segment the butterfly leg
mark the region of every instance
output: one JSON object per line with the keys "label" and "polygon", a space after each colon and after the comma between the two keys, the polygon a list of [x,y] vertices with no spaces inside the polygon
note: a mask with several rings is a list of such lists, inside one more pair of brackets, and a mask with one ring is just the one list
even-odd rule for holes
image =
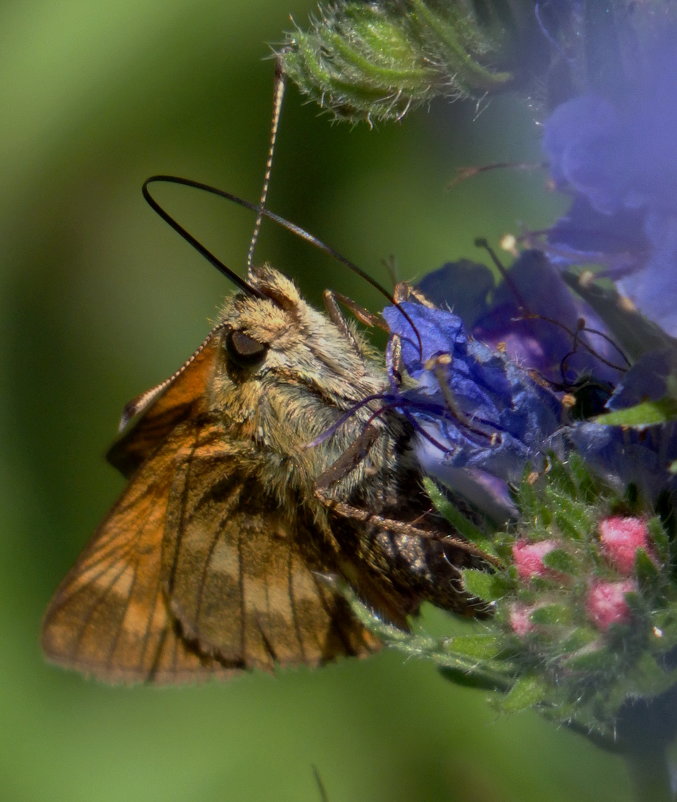
{"label": "butterfly leg", "polygon": [[378,314],[374,314],[347,296],[333,290],[326,289],[323,294],[323,298],[326,311],[333,323],[339,327],[344,334],[351,336],[352,333],[339,306],[342,305],[352,312],[356,319],[365,325],[378,328],[387,331],[387,327],[382,317]]}
{"label": "butterfly leg", "polygon": [[452,546],[457,546],[467,553],[476,555],[486,561],[496,562],[493,558],[463,539],[418,527],[411,523],[373,513],[368,510],[351,505],[335,498],[324,488],[316,487],[315,495],[324,505],[340,516],[370,525],[377,529],[393,534],[419,538],[443,543]]}

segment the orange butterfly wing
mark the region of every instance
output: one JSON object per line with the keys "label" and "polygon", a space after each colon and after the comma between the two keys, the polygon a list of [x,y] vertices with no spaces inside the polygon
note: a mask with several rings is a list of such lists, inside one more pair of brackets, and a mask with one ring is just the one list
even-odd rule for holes
{"label": "orange butterfly wing", "polygon": [[167,605],[163,587],[161,556],[170,487],[174,479],[176,460],[185,457],[186,447],[184,433],[179,428],[168,440],[164,447],[140,469],[57,591],[45,615],[42,642],[44,652],[50,660],[110,682],[178,682],[198,679],[203,675],[227,673],[222,664],[199,653],[182,638]]}
{"label": "orange butterfly wing", "polygon": [[170,433],[178,424],[206,410],[205,394],[212,375],[221,340],[213,331],[194,353],[174,375],[156,387],[150,389],[127,404],[123,416],[122,424],[140,415],[132,428],[112,445],[107,454],[107,460],[129,478],[148,456]]}
{"label": "orange butterfly wing", "polygon": [[132,413],[143,413],[132,430],[112,447],[109,459],[125,473],[133,473],[129,484],[53,597],[44,619],[42,645],[48,659],[113,683],[149,682],[170,683],[193,681],[213,675],[228,676],[236,669],[302,663],[315,665],[343,654],[366,654],[378,648],[380,643],[353,618],[344,600],[322,583],[320,574],[336,570],[321,560],[312,543],[317,534],[299,518],[293,521],[271,499],[261,500],[265,494],[252,474],[244,475],[221,426],[203,412],[205,392],[218,348],[218,338],[212,336],[171,380],[133,402]]}

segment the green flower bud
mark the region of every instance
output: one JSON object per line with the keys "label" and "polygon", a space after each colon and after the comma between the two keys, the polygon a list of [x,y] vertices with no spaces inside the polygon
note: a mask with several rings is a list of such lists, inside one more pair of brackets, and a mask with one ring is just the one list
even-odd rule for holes
{"label": "green flower bud", "polygon": [[[353,2],[322,9],[307,31],[297,30],[289,34],[281,54],[286,72],[310,98],[339,118],[372,122],[400,119],[411,109],[439,95],[457,97],[482,94],[503,87],[511,79],[511,74],[496,67],[502,42],[510,29],[502,4],[496,4],[497,9],[484,9],[482,4],[467,2],[434,2],[430,0],[399,0],[394,2],[362,3]],[[475,6],[482,6],[482,14]]]}

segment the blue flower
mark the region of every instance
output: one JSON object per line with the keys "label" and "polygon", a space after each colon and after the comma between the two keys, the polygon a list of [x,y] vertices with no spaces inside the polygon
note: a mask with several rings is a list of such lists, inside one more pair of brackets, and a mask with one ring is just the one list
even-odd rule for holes
{"label": "blue flower", "polygon": [[[603,423],[583,422],[574,425],[569,432],[570,441],[591,467],[620,492],[628,485],[633,484],[648,502],[653,503],[662,492],[677,492],[677,478],[670,470],[670,466],[677,458],[677,422],[673,421],[659,425],[631,428],[607,425]],[[618,383],[606,404],[607,409],[616,411],[628,408],[647,400],[659,401],[669,395],[671,378],[677,371],[677,356],[672,351],[663,350],[647,353],[632,366]]]}
{"label": "blue flower", "polygon": [[670,387],[670,377],[677,375],[677,354],[667,349],[645,353],[627,372],[618,383],[606,406],[610,410],[618,410],[627,408],[648,400],[657,401],[669,395]]}
{"label": "blue flower", "polygon": [[568,433],[571,444],[592,470],[622,496],[629,485],[635,486],[643,500],[652,506],[665,491],[674,495],[677,491],[677,478],[670,471],[670,465],[677,457],[677,426],[675,422],[647,428],[643,430],[604,425],[600,423],[585,422],[577,424]]}
{"label": "blue flower", "polygon": [[550,238],[553,253],[566,263],[593,261],[604,265],[606,274],[617,280],[618,289],[630,298],[643,313],[670,334],[677,334],[677,197],[677,150],[674,133],[677,129],[677,50],[671,41],[664,47],[656,46],[647,64],[637,64],[637,76],[624,83],[622,93],[613,98],[591,93],[576,97],[558,106],[546,122],[543,145],[557,187],[574,195],[574,202],[567,216],[555,226]]}
{"label": "blue flower", "polygon": [[539,463],[543,454],[554,446],[554,435],[561,428],[562,406],[555,394],[532,378],[529,373],[506,355],[468,336],[461,318],[451,312],[406,301],[401,306],[408,318],[398,308],[390,307],[383,312],[391,331],[401,339],[402,364],[416,385],[400,388],[396,401],[397,408],[412,421],[419,435],[416,450],[417,456],[426,472],[466,496],[492,517],[503,518],[513,510],[506,483],[518,481],[527,465]]}

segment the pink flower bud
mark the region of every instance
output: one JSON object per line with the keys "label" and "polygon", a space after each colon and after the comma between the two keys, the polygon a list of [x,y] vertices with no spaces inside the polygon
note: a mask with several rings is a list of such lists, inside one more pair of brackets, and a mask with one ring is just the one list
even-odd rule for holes
{"label": "pink flower bud", "polygon": [[635,517],[610,516],[600,521],[599,525],[600,539],[603,553],[611,565],[615,567],[621,574],[629,576],[633,571],[637,550],[641,548],[648,552],[650,543],[648,528],[645,520]]}
{"label": "pink flower bud", "polygon": [[631,615],[631,610],[625,598],[625,594],[637,590],[637,585],[631,578],[615,582],[599,581],[590,586],[586,600],[586,610],[588,617],[595,626],[602,631],[606,631],[612,624],[628,622]]}
{"label": "pink flower bud", "polygon": [[521,540],[514,543],[512,547],[512,553],[514,562],[520,579],[527,580],[535,576],[553,575],[543,563],[543,558],[551,551],[558,547],[558,543],[553,540],[545,540],[534,542]]}
{"label": "pink flower bud", "polygon": [[534,630],[534,625],[530,618],[531,614],[536,608],[533,606],[520,603],[515,603],[510,606],[509,613],[509,623],[512,630],[518,636],[523,637]]}

